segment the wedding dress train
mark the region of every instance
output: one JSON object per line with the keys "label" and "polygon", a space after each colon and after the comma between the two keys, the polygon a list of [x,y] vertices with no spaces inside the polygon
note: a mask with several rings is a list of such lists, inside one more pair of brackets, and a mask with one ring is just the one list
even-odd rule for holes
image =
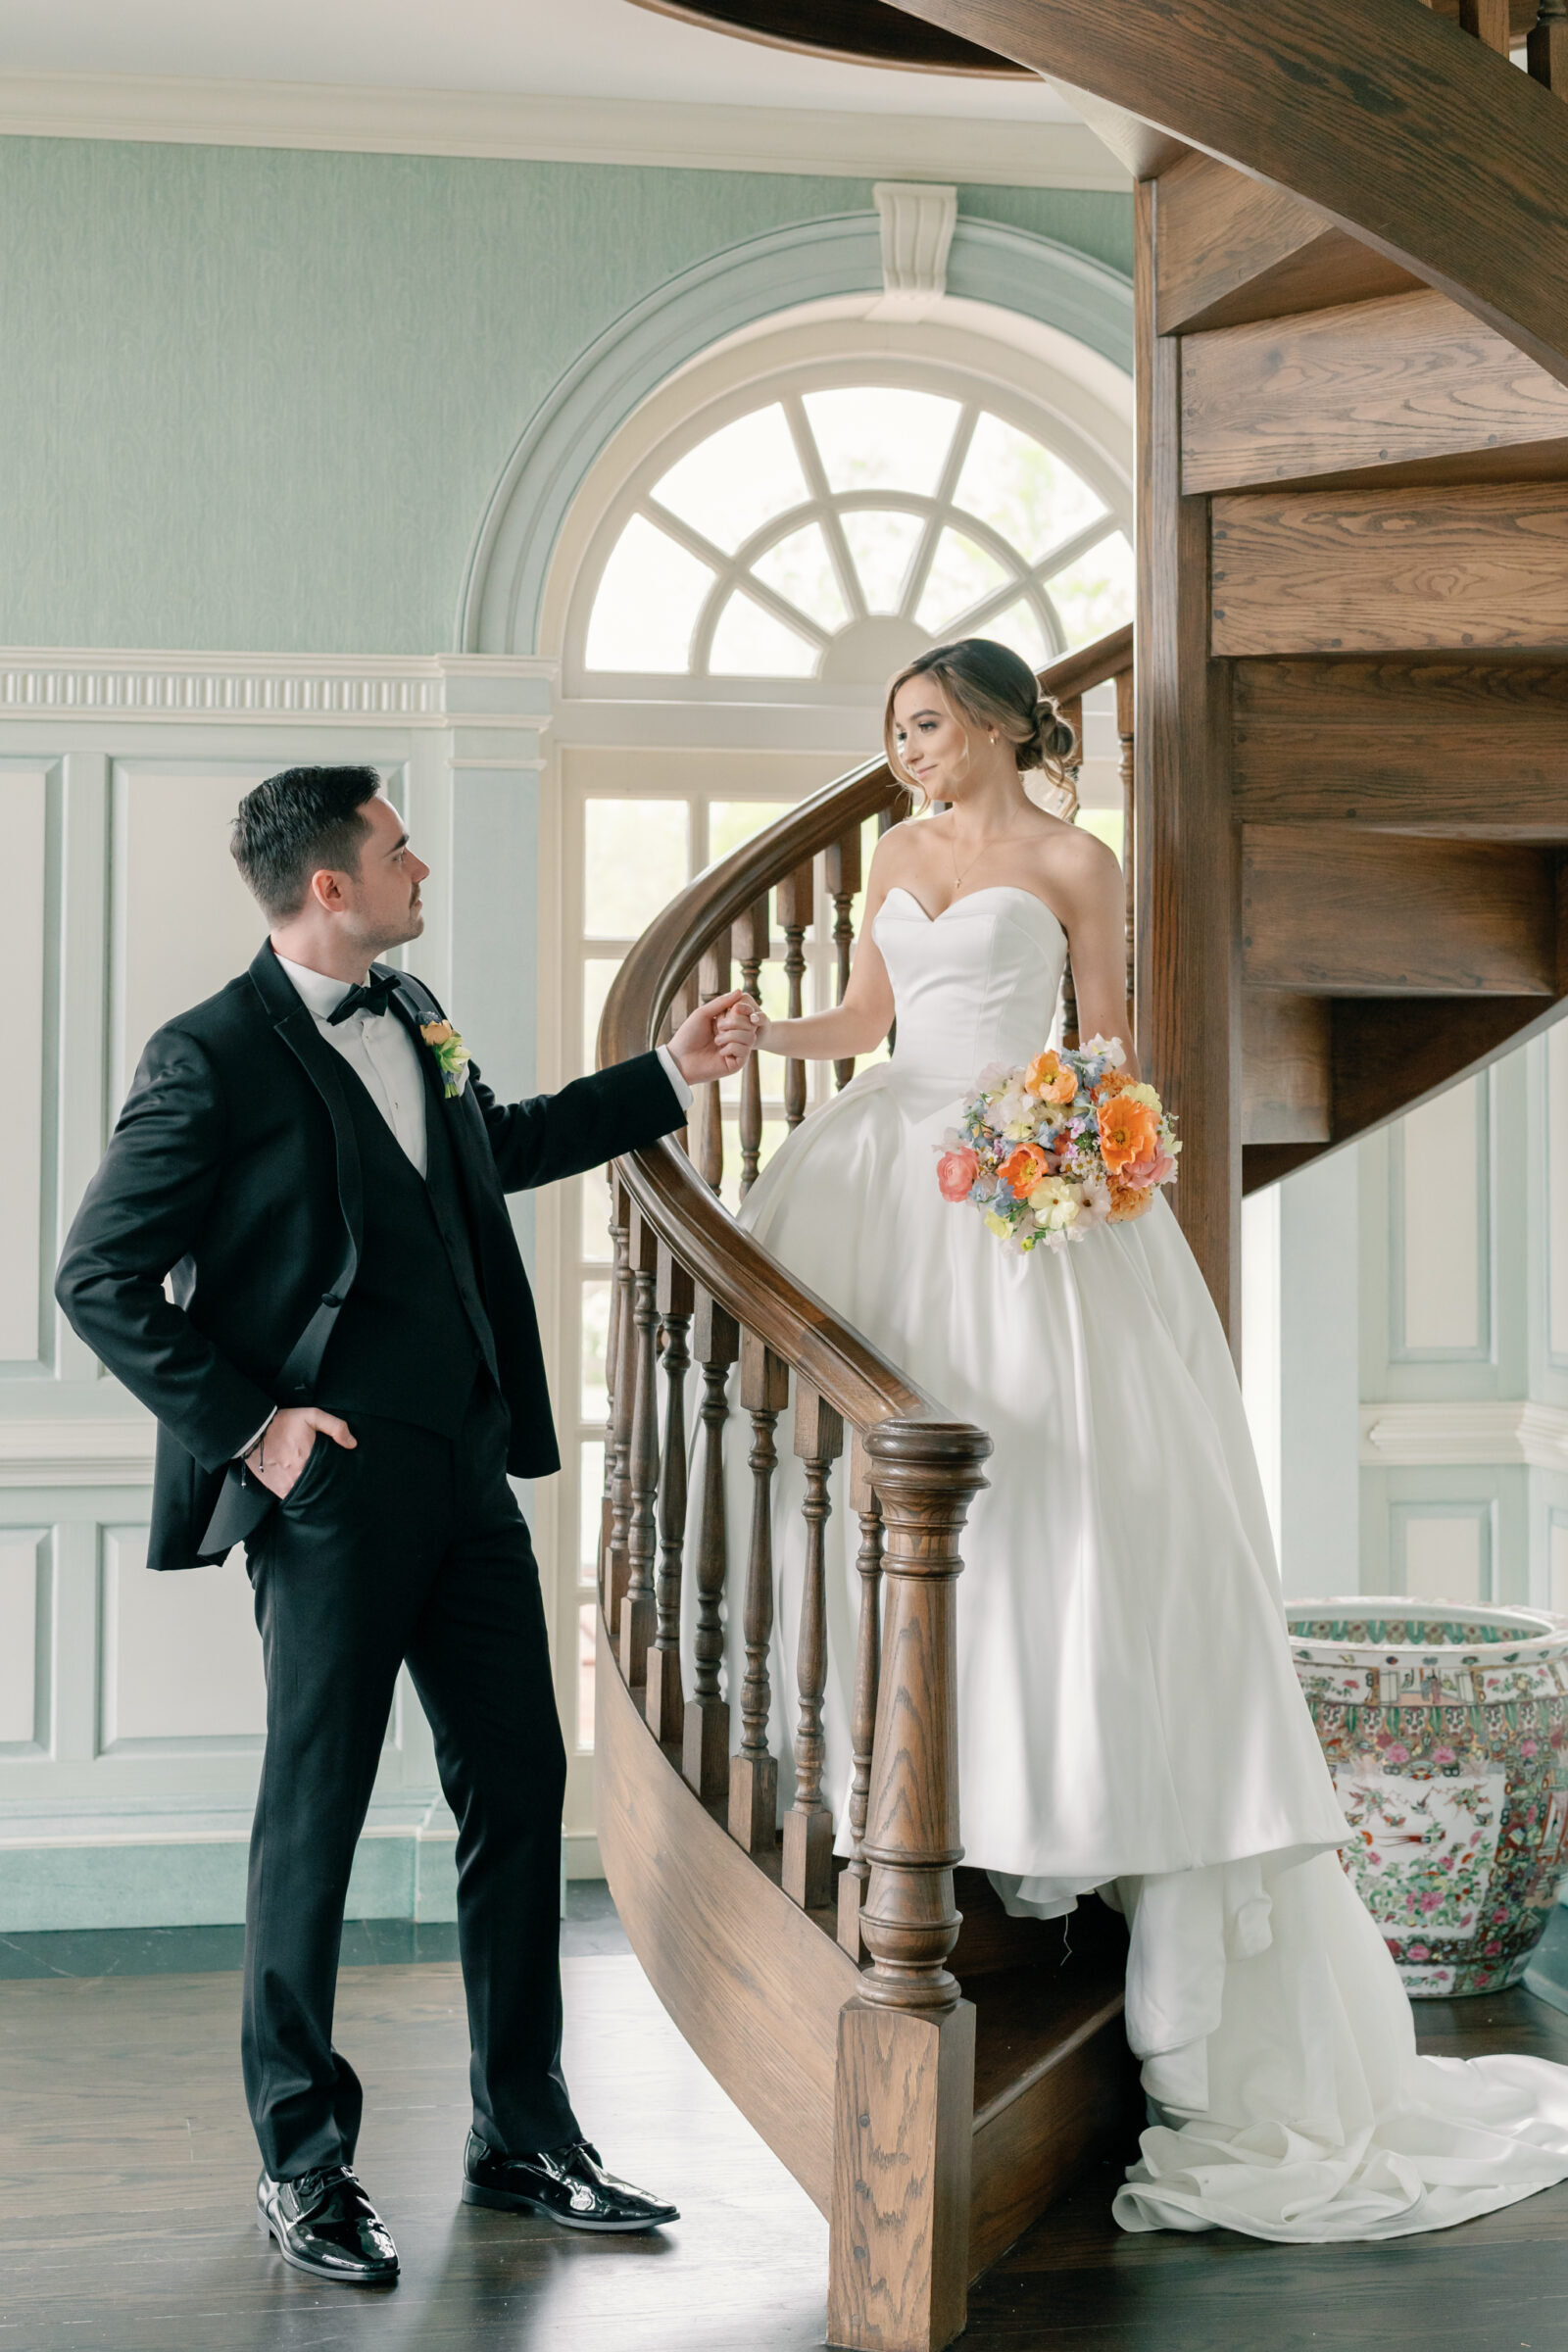
{"label": "wedding dress train", "polygon": [[[1375,2237],[1445,2227],[1568,2177],[1568,2070],[1518,2057],[1457,2062],[1418,2058],[1410,2009],[1387,1947],[1338,1862],[1346,1828],[1290,1658],[1267,1519],[1232,1361],[1204,1284],[1167,1205],[1027,1259],[1004,1250],[972,1209],[944,1202],[935,1184],[937,1146],[984,1065],[1026,1061],[1044,1044],[1066,952],[1060,925],[1033,893],[1006,884],[971,892],[934,918],[903,888],[888,893],[874,926],[897,1001],[897,1050],[814,1112],[779,1149],[746,1202],[741,1221],[786,1266],[953,1413],[989,1430],[995,1446],[965,1527],[957,1600],[960,1829],[967,1862],[988,1869],[1009,1909],[1054,1917],[1097,1888],[1130,1919],[1127,2028],[1154,2117],[1115,2214],[1126,2229],[1228,2227],[1281,2240]],[[858,1604],[857,1530],[836,1478],[828,1550],[827,1782],[842,1825],[850,1771],[849,1707]],[[793,1690],[801,1588],[801,1468],[782,1445],[774,1516],[778,1597],[770,1740],[790,1802],[790,1734],[778,1695]],[[725,1631],[730,1693],[738,1693],[745,1655],[737,1607]],[[749,1509],[744,1447],[730,1448],[734,1525]]]}

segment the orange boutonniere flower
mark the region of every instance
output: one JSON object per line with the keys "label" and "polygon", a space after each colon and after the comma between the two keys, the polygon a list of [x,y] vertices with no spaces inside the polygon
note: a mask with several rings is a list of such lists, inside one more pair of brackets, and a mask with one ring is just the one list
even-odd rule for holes
{"label": "orange boutonniere flower", "polygon": [[466,1082],[469,1054],[461,1036],[447,1019],[419,1023],[420,1037],[431,1054],[442,1077],[444,1097],[449,1100],[461,1095]]}

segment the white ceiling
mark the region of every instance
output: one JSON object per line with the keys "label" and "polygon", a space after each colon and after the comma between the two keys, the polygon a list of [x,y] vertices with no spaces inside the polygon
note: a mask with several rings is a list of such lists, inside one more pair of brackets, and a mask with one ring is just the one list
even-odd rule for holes
{"label": "white ceiling", "polygon": [[1047,84],[877,71],[803,56],[707,31],[618,0],[0,0],[0,74],[166,76],[658,101],[909,117],[910,171],[919,171],[919,117],[1035,122],[1075,121],[1066,103]]}

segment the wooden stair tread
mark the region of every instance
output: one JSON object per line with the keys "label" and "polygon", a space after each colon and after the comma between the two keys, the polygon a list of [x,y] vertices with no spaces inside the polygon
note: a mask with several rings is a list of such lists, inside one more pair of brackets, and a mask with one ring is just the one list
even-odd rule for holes
{"label": "wooden stair tread", "polygon": [[1024,1969],[979,1980],[969,1990],[977,2011],[974,2130],[978,2132],[994,2122],[1003,2109],[1104,2027],[1121,2019],[1125,1967],[1099,1956],[1090,1970],[1058,1984],[1047,1969]]}

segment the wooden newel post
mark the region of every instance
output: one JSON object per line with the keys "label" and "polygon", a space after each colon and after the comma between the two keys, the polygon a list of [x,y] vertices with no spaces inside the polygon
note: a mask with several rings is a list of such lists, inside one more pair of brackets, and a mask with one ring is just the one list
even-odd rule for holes
{"label": "wooden newel post", "polygon": [[958,1931],[952,1875],[958,1858],[956,1594],[961,1529],[991,1445],[983,1431],[962,1425],[900,1421],[871,1430],[865,1446],[885,1527],[881,1666],[864,1852],[871,1874],[858,1924],[872,1961],[839,2022],[827,2342],[859,2352],[940,2352],[966,2325],[975,2016],[946,1965]]}

